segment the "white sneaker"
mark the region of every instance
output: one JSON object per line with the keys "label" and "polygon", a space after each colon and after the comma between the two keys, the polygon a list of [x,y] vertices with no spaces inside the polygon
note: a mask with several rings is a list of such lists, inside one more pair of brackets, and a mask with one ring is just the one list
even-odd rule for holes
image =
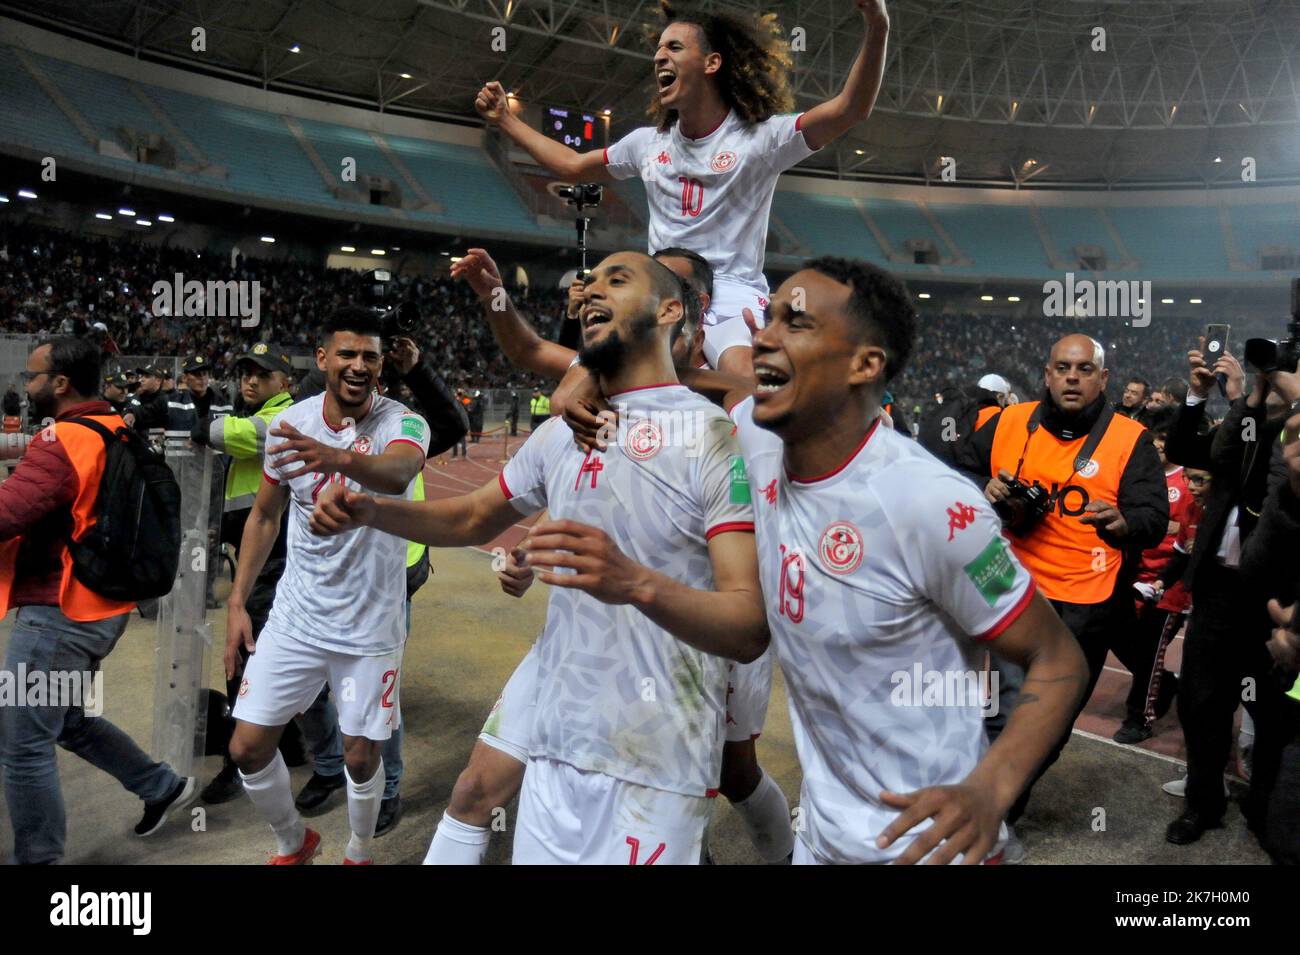
{"label": "white sneaker", "polygon": [[1008,839],[1002,850],[1002,865],[1015,865],[1023,863],[1026,857],[1027,851],[1023,842],[1017,837],[1011,824],[1007,824]]}
{"label": "white sneaker", "polygon": [[[1186,776],[1180,778],[1166,783],[1162,785],[1162,790],[1171,795],[1181,798],[1185,798],[1186,782]],[[1223,786],[1225,797],[1229,796],[1229,789],[1226,781]]]}

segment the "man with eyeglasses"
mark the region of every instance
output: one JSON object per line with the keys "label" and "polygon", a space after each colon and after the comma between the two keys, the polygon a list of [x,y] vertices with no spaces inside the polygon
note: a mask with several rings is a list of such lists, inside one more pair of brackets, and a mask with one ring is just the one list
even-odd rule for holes
{"label": "man with eyeglasses", "polygon": [[106,451],[100,435],[74,420],[84,416],[113,431],[124,423],[107,402],[96,398],[101,372],[99,349],[88,339],[63,335],[33,350],[22,376],[35,418],[50,423],[33,441],[12,475],[0,485],[0,615],[18,609],[4,659],[5,681],[25,691],[38,673],[50,690],[6,708],[0,723],[0,763],[14,839],[14,860],[20,864],[56,864],[63,861],[66,821],[54,744],[109,773],[145,803],[135,834],[148,837],[194,796],[195,780],[180,778],[171,768],[150,758],[126,733],[98,714],[103,704],[96,672],[123,634],[133,602],[111,599],[83,585],[74,573],[67,538],[79,539],[94,519]]}

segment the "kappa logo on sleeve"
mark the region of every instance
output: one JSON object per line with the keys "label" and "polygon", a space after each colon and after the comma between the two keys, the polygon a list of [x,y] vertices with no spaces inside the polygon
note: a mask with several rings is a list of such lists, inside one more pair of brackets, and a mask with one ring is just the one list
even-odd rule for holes
{"label": "kappa logo on sleeve", "polygon": [[743,457],[734,454],[730,460],[730,504],[751,504],[752,500],[750,486]]}
{"label": "kappa logo on sleeve", "polygon": [[1015,567],[1004,541],[1001,537],[994,537],[978,556],[964,567],[965,572],[980,593],[992,608],[1000,597],[1010,591],[1014,585],[1016,576]]}
{"label": "kappa logo on sleeve", "polygon": [[424,424],[421,419],[413,417],[406,417],[402,419],[401,435],[418,440],[424,439]]}

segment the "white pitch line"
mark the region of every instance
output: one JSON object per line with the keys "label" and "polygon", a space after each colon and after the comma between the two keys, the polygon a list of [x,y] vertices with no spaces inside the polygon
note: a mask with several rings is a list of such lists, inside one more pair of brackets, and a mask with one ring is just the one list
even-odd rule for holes
{"label": "white pitch line", "polygon": [[1127,751],[1139,753],[1170,763],[1183,767],[1187,766],[1186,761],[1160,753],[1134,746],[1118,743],[1107,737],[1076,728],[1071,733],[1095,741],[1101,742],[1113,747]]}

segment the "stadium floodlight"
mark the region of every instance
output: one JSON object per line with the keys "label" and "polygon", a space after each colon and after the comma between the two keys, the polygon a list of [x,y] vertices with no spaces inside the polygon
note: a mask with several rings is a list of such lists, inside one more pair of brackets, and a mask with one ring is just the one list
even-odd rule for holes
{"label": "stadium floodlight", "polygon": [[299,54],[301,51],[300,45],[296,43],[289,47],[289,52],[293,54]]}
{"label": "stadium floodlight", "polygon": [[260,237],[260,241],[264,243],[272,244],[276,241],[274,237],[265,235]]}
{"label": "stadium floodlight", "polygon": [[357,250],[352,246],[345,245],[340,247],[340,251],[347,253],[353,253]]}
{"label": "stadium floodlight", "polygon": [[112,215],[107,213],[99,212],[95,214],[95,218],[102,220],[107,220],[111,221]]}
{"label": "stadium floodlight", "polygon": [[994,296],[985,294],[980,296],[980,300],[986,302],[990,302],[994,300]]}
{"label": "stadium floodlight", "polygon": [[171,223],[175,221],[173,216],[166,214],[161,214],[157,216],[158,221],[162,222]]}
{"label": "stadium floodlight", "polygon": [[1170,304],[1174,304],[1175,300],[1172,298],[1162,298],[1160,303],[1168,305]]}
{"label": "stadium floodlight", "polygon": [[130,218],[134,218],[136,215],[135,211],[129,208],[124,207],[118,209],[118,215]]}
{"label": "stadium floodlight", "polygon": [[382,256],[386,255],[386,251],[383,249],[371,249],[370,252],[371,255]]}
{"label": "stadium floodlight", "polygon": [[1222,163],[1222,157],[1220,156],[1216,156],[1213,161],[1216,165]]}
{"label": "stadium floodlight", "polygon": [[922,299],[931,299],[931,294],[927,292],[919,293],[918,294],[917,298]]}
{"label": "stadium floodlight", "polygon": [[1010,303],[1017,303],[1021,301],[1020,296],[1008,296],[1007,301]]}
{"label": "stadium floodlight", "polygon": [[1198,298],[1189,298],[1189,304],[1197,305],[1202,304],[1202,299]]}
{"label": "stadium floodlight", "polygon": [[36,199],[37,195],[34,191],[27,189],[19,189],[17,195],[21,198],[32,200]]}
{"label": "stadium floodlight", "polygon": [[400,251],[400,247],[398,246],[391,246],[389,251]]}
{"label": "stadium floodlight", "polygon": [[412,75],[408,73],[404,72],[398,75],[403,79],[408,80],[412,79]]}
{"label": "stadium floodlight", "polygon": [[8,197],[4,195],[0,195],[0,203],[7,203],[10,201]]}
{"label": "stadium floodlight", "polygon": [[147,219],[140,218],[135,220],[135,224],[146,227],[152,226],[152,221]]}

